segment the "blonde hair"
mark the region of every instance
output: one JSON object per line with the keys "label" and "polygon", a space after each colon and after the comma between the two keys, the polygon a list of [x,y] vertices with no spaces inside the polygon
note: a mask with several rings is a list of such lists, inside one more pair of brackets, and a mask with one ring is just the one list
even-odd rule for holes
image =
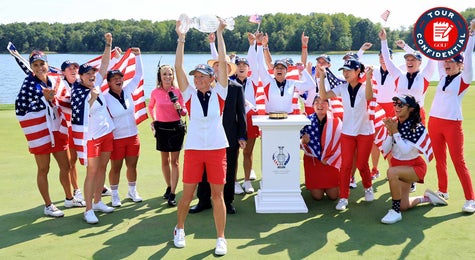
{"label": "blonde hair", "polygon": [[161,71],[163,70],[164,71],[170,69],[173,75],[173,79],[172,86],[176,86],[178,85],[176,81],[175,72],[174,68],[170,65],[162,65],[158,67],[156,81],[156,86],[158,87],[162,87]]}

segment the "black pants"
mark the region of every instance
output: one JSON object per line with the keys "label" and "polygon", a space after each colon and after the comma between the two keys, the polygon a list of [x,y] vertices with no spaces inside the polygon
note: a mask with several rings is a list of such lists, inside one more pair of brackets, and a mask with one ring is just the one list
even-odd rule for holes
{"label": "black pants", "polygon": [[[226,148],[226,159],[227,163],[226,178],[226,183],[224,186],[224,192],[223,190],[225,204],[229,204],[232,203],[234,199],[234,192],[235,192],[234,188],[235,178],[237,166],[239,147],[234,148]],[[199,205],[211,205],[211,190],[210,185],[207,180],[206,169],[205,170],[202,180],[198,185],[197,190],[197,196],[199,200]]]}

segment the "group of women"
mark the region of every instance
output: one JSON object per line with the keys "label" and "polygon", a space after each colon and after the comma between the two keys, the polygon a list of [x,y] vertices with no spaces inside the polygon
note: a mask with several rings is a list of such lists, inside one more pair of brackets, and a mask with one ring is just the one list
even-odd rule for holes
{"label": "group of women", "polygon": [[[344,77],[338,80],[330,70],[330,58],[326,55],[319,56],[313,71],[311,63],[302,62],[305,68],[300,70],[300,81],[285,78],[290,64],[285,60],[277,60],[272,65],[273,75],[269,74],[265,61],[268,39],[263,33],[250,34],[250,46],[247,60],[238,59],[236,64],[253,68],[263,85],[266,112],[284,111],[292,114],[292,99],[295,91],[312,93],[313,112],[309,116],[312,125],[304,127],[301,132],[304,154],[305,183],[313,198],[339,200],[336,209],[345,210],[349,205],[349,185],[353,170],[358,169],[361,174],[366,202],[374,200],[371,169],[368,162],[377,132],[367,104],[375,98],[389,116],[382,120],[383,127],[377,129],[384,133],[380,149],[389,160],[387,173],[393,205],[381,222],[389,224],[402,220],[401,212],[420,203],[448,204],[446,153],[447,146],[467,199],[461,210],[475,213],[474,194],[470,175],[464,160],[461,102],[473,78],[472,53],[475,42],[475,22],[472,21],[465,53],[439,63],[440,79],[429,115],[428,132],[425,126],[424,96],[436,62],[429,60],[425,69],[420,71],[422,55],[409,49],[405,56],[406,70],[400,69],[393,63],[384,28],[379,34],[381,41],[380,68],[376,70],[361,63],[362,55],[349,55],[340,68]],[[136,75],[124,86],[124,74],[119,70],[110,70],[112,35],[108,32],[105,36],[105,48],[99,69],[87,63],[80,66],[72,61],[64,65],[65,69],[77,69],[77,78],[68,83],[50,76],[46,55],[38,50],[31,53],[29,61],[32,71],[25,79],[15,104],[16,113],[37,165],[37,184],[45,203],[44,214],[58,218],[65,214],[52,204],[49,197],[47,176],[52,153],[60,169],[60,178],[66,197],[65,206],[85,206],[84,220],[91,224],[99,222],[94,211],[111,212],[122,203],[117,193],[122,165],[125,160],[129,190],[126,196],[136,202],[142,201],[136,189],[137,167],[140,145],[134,114],[132,94],[142,76],[142,65],[139,48],[131,48],[136,60]],[[222,256],[228,251],[225,237],[226,209],[223,197],[223,188],[226,181],[226,149],[229,145],[222,123],[223,105],[227,95],[228,82],[226,52],[223,34],[226,23],[222,19],[217,31],[218,59],[216,71],[207,64],[199,64],[187,75],[183,68],[186,33],[180,32],[180,21],[177,21],[176,30],[178,36],[175,66],[159,65],[157,75],[157,87],[152,91],[148,109],[153,121],[152,126],[161,156],[161,167],[167,186],[164,196],[170,206],[177,205],[176,192],[180,169],[179,156],[186,132],[183,173],[183,193],[178,203],[177,223],[174,229],[174,246],[185,247],[184,225],[195,190],[205,170],[210,187],[217,238],[215,253]],[[428,164],[421,157],[421,153],[431,159],[431,151],[421,143],[427,143],[429,136],[431,141],[439,183],[438,192],[426,190],[423,197],[409,198],[412,183],[423,183]],[[84,202],[73,194],[69,172],[68,144],[76,150],[81,162],[88,167],[84,185]],[[256,77],[248,78],[244,76],[237,82],[252,87],[244,88],[246,112],[251,114],[256,105]],[[100,201],[109,160],[111,164],[109,179],[112,191],[112,208]],[[110,90],[104,94],[100,89],[105,78]],[[306,50],[309,39],[302,36],[302,48]],[[181,118],[188,114],[189,120],[187,130]],[[343,115],[337,115],[338,101],[344,110]],[[253,131],[251,137],[255,139],[259,134]],[[188,76],[193,76],[193,83],[188,82]],[[252,169],[248,161],[246,172]]]}

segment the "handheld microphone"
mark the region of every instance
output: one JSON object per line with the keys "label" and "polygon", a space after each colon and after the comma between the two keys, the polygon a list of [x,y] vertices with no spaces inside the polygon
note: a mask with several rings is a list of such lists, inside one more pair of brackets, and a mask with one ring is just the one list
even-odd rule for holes
{"label": "handheld microphone", "polygon": [[169,91],[168,94],[172,103],[176,103],[178,99],[178,97],[171,91]]}
{"label": "handheld microphone", "polygon": [[[172,92],[174,91],[169,91],[168,94],[172,103],[174,104],[178,101],[178,97]],[[181,116],[181,109],[177,109],[178,115]]]}

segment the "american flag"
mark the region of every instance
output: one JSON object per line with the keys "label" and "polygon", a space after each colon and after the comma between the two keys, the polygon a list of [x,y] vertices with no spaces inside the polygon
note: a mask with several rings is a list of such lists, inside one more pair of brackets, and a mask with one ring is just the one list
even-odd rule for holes
{"label": "american flag", "polygon": [[[343,114],[344,116],[342,97],[336,97],[330,99],[330,108],[334,116],[339,118],[343,120]],[[330,86],[330,90],[331,89],[338,85],[348,83],[344,80],[340,79],[334,75],[332,71],[328,68],[325,68],[326,72],[326,78]]]}
{"label": "american flag", "polygon": [[72,119],[71,119],[73,139],[74,143],[74,148],[76,149],[79,161],[83,165],[87,165],[87,139],[86,134],[88,130],[89,106],[87,99],[90,93],[90,89],[82,86],[79,82],[75,82],[71,89],[71,103]]}
{"label": "american flag", "polygon": [[310,138],[310,143],[300,146],[306,155],[318,158],[320,161],[324,161],[333,167],[340,169],[341,163],[341,155],[340,142],[342,123],[340,119],[332,116],[329,112],[327,116],[327,121],[323,129],[323,133],[319,132],[317,117],[315,113],[308,116],[312,124],[304,127],[301,131],[301,136],[305,133],[309,134]]}
{"label": "american flag", "polygon": [[386,10],[379,16],[386,22],[390,14],[390,11],[388,10]]}
{"label": "american flag", "polygon": [[412,121],[407,119],[404,123],[398,125],[398,130],[401,135],[401,137],[409,141],[415,147],[425,156],[426,160],[430,162],[433,158],[433,151],[428,133],[426,129],[423,125],[419,123],[414,130],[411,129],[411,125]]}
{"label": "american flag", "polygon": [[[373,87],[373,97],[369,103],[368,110],[370,120],[372,120],[375,128],[375,133],[374,144],[376,144],[378,148],[382,151],[382,146],[383,142],[388,134],[387,129],[384,124],[383,119],[386,118],[386,114],[383,108],[377,103],[377,99],[376,97],[378,92],[378,88],[377,87]],[[373,86],[377,86],[377,82],[373,80]]]}
{"label": "american flag", "polygon": [[[136,62],[135,55],[132,53],[130,47],[122,57],[121,60],[114,65],[111,70],[120,70],[124,75],[124,81],[123,85],[126,86],[131,82],[135,75],[136,71]],[[140,81],[132,95],[134,103],[135,109],[135,114],[134,114],[137,126],[139,124],[148,118],[148,114],[147,114],[145,98],[143,86],[144,82],[143,75]],[[109,87],[105,81],[101,88],[103,93],[107,91]]]}
{"label": "american flag", "polygon": [[[15,112],[18,120],[27,140],[30,152],[35,153],[51,146],[55,146],[54,142],[53,131],[58,131],[63,134],[67,135],[67,124],[54,98],[52,102],[52,107],[43,95],[42,90],[43,87],[38,79],[29,73],[25,79],[15,102]],[[62,81],[49,76],[48,80],[53,84],[53,88],[58,88],[58,84],[62,84]]]}
{"label": "american flag", "polygon": [[249,22],[257,24],[260,24],[262,20],[262,16],[260,15],[254,14],[256,15],[251,15],[249,18]]}

